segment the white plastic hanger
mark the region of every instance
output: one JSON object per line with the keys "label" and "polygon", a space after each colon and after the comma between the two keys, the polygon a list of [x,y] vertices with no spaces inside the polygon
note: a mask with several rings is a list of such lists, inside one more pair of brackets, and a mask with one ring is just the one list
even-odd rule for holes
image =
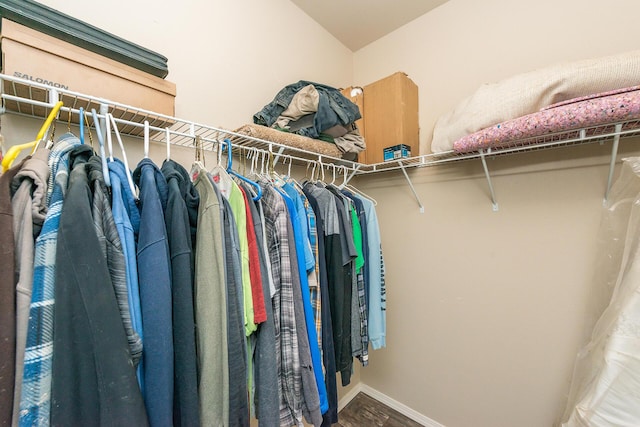
{"label": "white plastic hanger", "polygon": [[112,145],[111,132],[109,132],[109,127],[108,123],[111,122],[112,127],[118,141],[121,151],[123,157],[123,161],[125,168],[128,183],[130,187],[132,193],[135,199],[138,200],[137,190],[133,181],[126,154],[124,147],[115,119],[111,113],[107,113],[107,137],[110,153],[110,161],[114,161],[112,154]]}
{"label": "white plastic hanger", "polygon": [[165,128],[166,149],[166,161],[169,161],[170,159],[170,132],[168,127]]}
{"label": "white plastic hanger", "polygon": [[[106,187],[111,187],[111,183],[110,178],[106,155],[105,152],[103,135],[99,123],[98,116],[95,109],[91,109],[91,112],[99,143],[99,150],[102,164],[103,174],[104,179]],[[106,119],[105,122],[109,122]]]}
{"label": "white plastic hanger", "polygon": [[144,157],[145,159],[149,158],[149,123],[146,119],[144,122]]}
{"label": "white plastic hanger", "polygon": [[373,206],[377,206],[377,201],[373,198],[365,193],[359,190],[355,187],[349,184],[347,184],[347,176],[348,170],[346,166],[341,166],[344,172],[343,175],[343,183],[338,187],[341,189],[346,189],[361,196],[361,197],[365,198],[370,201],[375,205]]}
{"label": "white plastic hanger", "polygon": [[191,128],[191,134],[194,138],[195,152],[195,156],[190,172],[190,176],[192,183],[196,180],[199,173],[203,171],[206,173],[207,171],[204,161],[205,161],[204,152],[202,148],[202,143],[200,135],[195,135],[195,127],[192,123]]}

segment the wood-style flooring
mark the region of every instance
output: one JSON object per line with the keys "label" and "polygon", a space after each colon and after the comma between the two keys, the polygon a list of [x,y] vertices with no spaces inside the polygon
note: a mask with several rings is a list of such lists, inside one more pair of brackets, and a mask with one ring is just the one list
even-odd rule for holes
{"label": "wood-style flooring", "polygon": [[363,393],[359,393],[339,414],[339,421],[336,425],[342,427],[420,427],[420,424],[406,417],[400,413]]}

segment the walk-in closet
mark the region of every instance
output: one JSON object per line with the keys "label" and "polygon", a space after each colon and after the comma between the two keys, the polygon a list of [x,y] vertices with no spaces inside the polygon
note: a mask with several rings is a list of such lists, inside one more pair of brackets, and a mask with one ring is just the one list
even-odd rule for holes
{"label": "walk-in closet", "polygon": [[136,425],[165,426],[370,426],[423,425],[431,427],[604,427],[640,425],[640,287],[636,284],[640,187],[640,98],[639,3],[622,0],[586,3],[575,0],[508,1],[358,2],[361,6],[306,0],[154,2],[150,1],[0,0],[0,137],[2,156],[0,179],[0,345],[0,424],[8,426]]}

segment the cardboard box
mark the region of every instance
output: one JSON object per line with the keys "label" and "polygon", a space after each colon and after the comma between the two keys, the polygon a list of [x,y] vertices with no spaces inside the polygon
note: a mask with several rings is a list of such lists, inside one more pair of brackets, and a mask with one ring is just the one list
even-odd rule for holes
{"label": "cardboard box", "polygon": [[[365,142],[367,147],[362,158],[364,163],[371,164],[384,162],[384,148],[403,144],[412,147],[419,147],[418,89],[417,85],[404,73],[398,72],[363,87],[363,119],[366,132]],[[412,155],[419,155],[415,151]]]}
{"label": "cardboard box", "polygon": [[[175,84],[163,79],[140,71],[134,68],[3,18],[1,23],[0,48],[2,52],[2,73],[31,81],[96,97],[171,116],[175,114],[175,104],[176,88]],[[28,86],[5,82],[4,93],[29,97],[46,101],[46,91],[32,91]],[[138,117],[132,112],[117,108],[110,111],[117,117],[132,120],[145,120]],[[4,103],[8,110],[19,111],[22,107],[15,102],[8,101]],[[76,100],[74,108],[82,107],[86,110],[92,108],[99,110],[99,105],[78,105]],[[74,99],[61,97],[66,107],[74,103]],[[154,126],[164,127],[168,123],[163,119],[157,121]],[[30,110],[31,115],[46,115],[42,107],[43,114]],[[61,120],[67,119],[61,115]]]}
{"label": "cardboard box", "polygon": [[383,153],[383,158],[385,162],[394,160],[398,160],[398,159],[411,157],[411,147],[407,145],[403,144],[399,144],[391,147],[384,148]]}

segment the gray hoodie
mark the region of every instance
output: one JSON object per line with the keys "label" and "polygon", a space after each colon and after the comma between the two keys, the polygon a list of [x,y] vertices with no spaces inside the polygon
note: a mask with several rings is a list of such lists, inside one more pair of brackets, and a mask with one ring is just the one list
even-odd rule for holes
{"label": "gray hoodie", "polygon": [[35,241],[41,230],[47,211],[46,195],[50,170],[48,164],[49,150],[40,147],[24,164],[13,180],[11,186],[12,191],[13,225],[15,244],[15,267],[17,280],[16,291],[16,368],[14,396],[13,425],[17,425],[19,418],[19,410],[24,362],[24,358],[33,280],[34,251]]}

